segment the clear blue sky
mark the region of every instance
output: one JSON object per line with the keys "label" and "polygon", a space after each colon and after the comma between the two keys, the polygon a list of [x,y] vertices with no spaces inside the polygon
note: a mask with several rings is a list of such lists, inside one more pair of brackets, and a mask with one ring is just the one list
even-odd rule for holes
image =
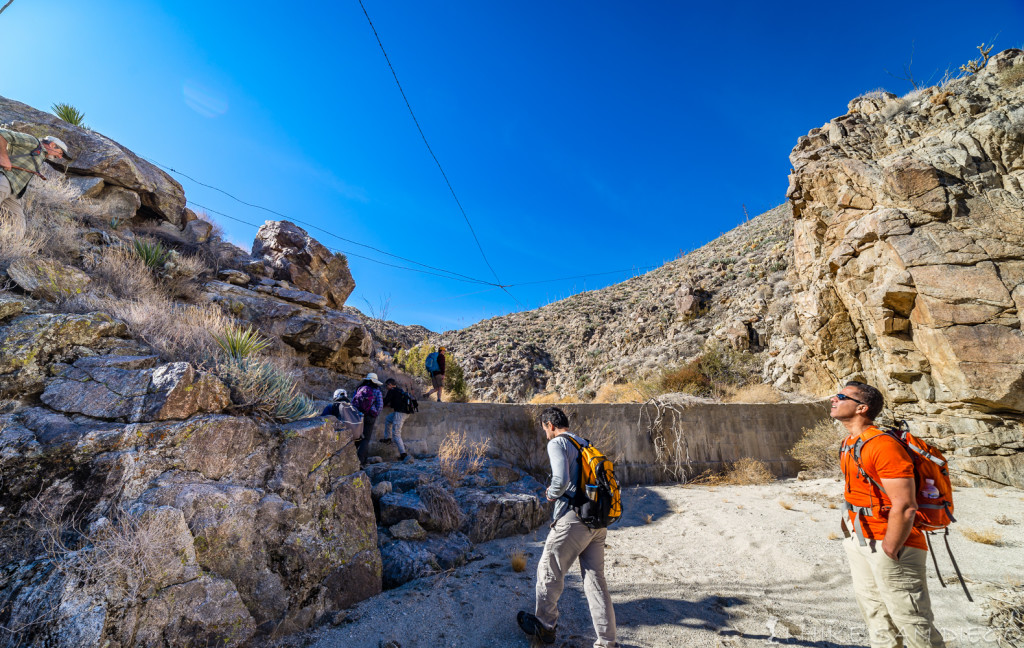
{"label": "clear blue sky", "polygon": [[[916,77],[935,80],[977,54],[975,46],[996,36],[996,51],[1024,44],[1024,4],[1018,0],[835,3],[799,2],[453,2],[363,0],[413,107],[503,284],[512,284],[661,264],[716,237],[744,220],[743,204],[752,216],[784,201],[791,149],[800,135],[844,112],[849,98],[879,87],[904,94],[911,86],[892,77],[912,58]],[[419,137],[358,2],[236,2],[16,0],[0,17],[0,44],[20,55],[5,59],[0,93],[45,110],[54,102],[68,102],[85,112],[88,125],[139,153],[257,203],[386,251],[491,282],[493,278],[439,172]],[[389,318],[445,331],[520,308],[501,290],[386,267],[350,256],[357,287],[349,303],[364,310],[390,296]],[[623,273],[509,289],[528,308],[630,277]],[[269,216],[181,178],[189,200],[257,224]],[[249,246],[255,232],[249,227],[215,216],[231,239]],[[312,233],[327,246],[384,258],[319,232]],[[39,51],[30,61],[19,53]]]}

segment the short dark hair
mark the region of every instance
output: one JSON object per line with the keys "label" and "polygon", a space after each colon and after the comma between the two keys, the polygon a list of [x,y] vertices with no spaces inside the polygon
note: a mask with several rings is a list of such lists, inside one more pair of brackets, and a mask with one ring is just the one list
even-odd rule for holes
{"label": "short dark hair", "polygon": [[880,413],[885,405],[884,398],[878,389],[870,385],[856,381],[848,381],[845,386],[853,388],[857,391],[860,398],[868,408],[866,415],[870,420],[874,420]]}
{"label": "short dark hair", "polygon": [[384,384],[387,385],[392,385],[397,386],[397,381],[393,378],[387,378]]}
{"label": "short dark hair", "polygon": [[543,411],[540,418],[542,425],[545,423],[551,423],[555,429],[568,429],[569,425],[569,421],[567,415],[560,409],[556,407],[549,407]]}

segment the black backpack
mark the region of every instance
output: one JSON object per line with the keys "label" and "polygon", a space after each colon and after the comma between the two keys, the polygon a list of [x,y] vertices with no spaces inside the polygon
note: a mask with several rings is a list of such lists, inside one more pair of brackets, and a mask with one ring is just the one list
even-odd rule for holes
{"label": "black backpack", "polygon": [[418,401],[402,389],[395,387],[396,392],[392,398],[393,408],[397,412],[409,414],[418,412]]}

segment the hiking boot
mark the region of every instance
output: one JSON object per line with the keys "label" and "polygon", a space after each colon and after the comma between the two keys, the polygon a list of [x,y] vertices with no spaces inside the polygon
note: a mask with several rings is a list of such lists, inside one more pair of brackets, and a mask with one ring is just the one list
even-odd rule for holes
{"label": "hiking boot", "polygon": [[538,638],[546,644],[554,644],[556,637],[556,628],[547,629],[535,615],[521,610],[517,615],[517,622],[519,626],[527,635]]}
{"label": "hiking boot", "polygon": [[401,453],[399,456],[399,461],[403,461],[407,458],[408,454],[406,453]]}

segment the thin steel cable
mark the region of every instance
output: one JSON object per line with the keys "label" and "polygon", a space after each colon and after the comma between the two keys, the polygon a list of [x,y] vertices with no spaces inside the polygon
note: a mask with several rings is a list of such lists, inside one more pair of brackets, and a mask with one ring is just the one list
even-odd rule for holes
{"label": "thin steel cable", "polygon": [[446,273],[479,283],[487,285],[499,286],[497,284],[445,269],[436,267],[397,255],[363,243],[346,238],[313,224],[292,217],[288,215],[264,206],[248,202],[220,188],[197,179],[189,175],[144,156],[139,156],[149,162],[163,169],[187,179],[197,184],[218,192],[244,205],[267,212],[293,222],[302,224],[345,242],[370,249],[381,254],[440,272]]}
{"label": "thin steel cable", "polygon": [[380,38],[362,0],[358,0],[364,14],[381,50],[407,108],[426,147],[438,168],[468,226],[482,257],[494,276],[497,283],[519,306],[523,307],[522,303],[503,286],[501,281],[488,259],[466,212],[456,194],[439,160],[433,151],[418,121]]}
{"label": "thin steel cable", "polygon": [[644,271],[658,268],[663,266],[653,266],[633,267],[633,268],[611,271],[578,275],[553,279],[541,280],[509,284],[505,287],[516,287],[563,281],[575,279],[585,278],[636,271]]}

